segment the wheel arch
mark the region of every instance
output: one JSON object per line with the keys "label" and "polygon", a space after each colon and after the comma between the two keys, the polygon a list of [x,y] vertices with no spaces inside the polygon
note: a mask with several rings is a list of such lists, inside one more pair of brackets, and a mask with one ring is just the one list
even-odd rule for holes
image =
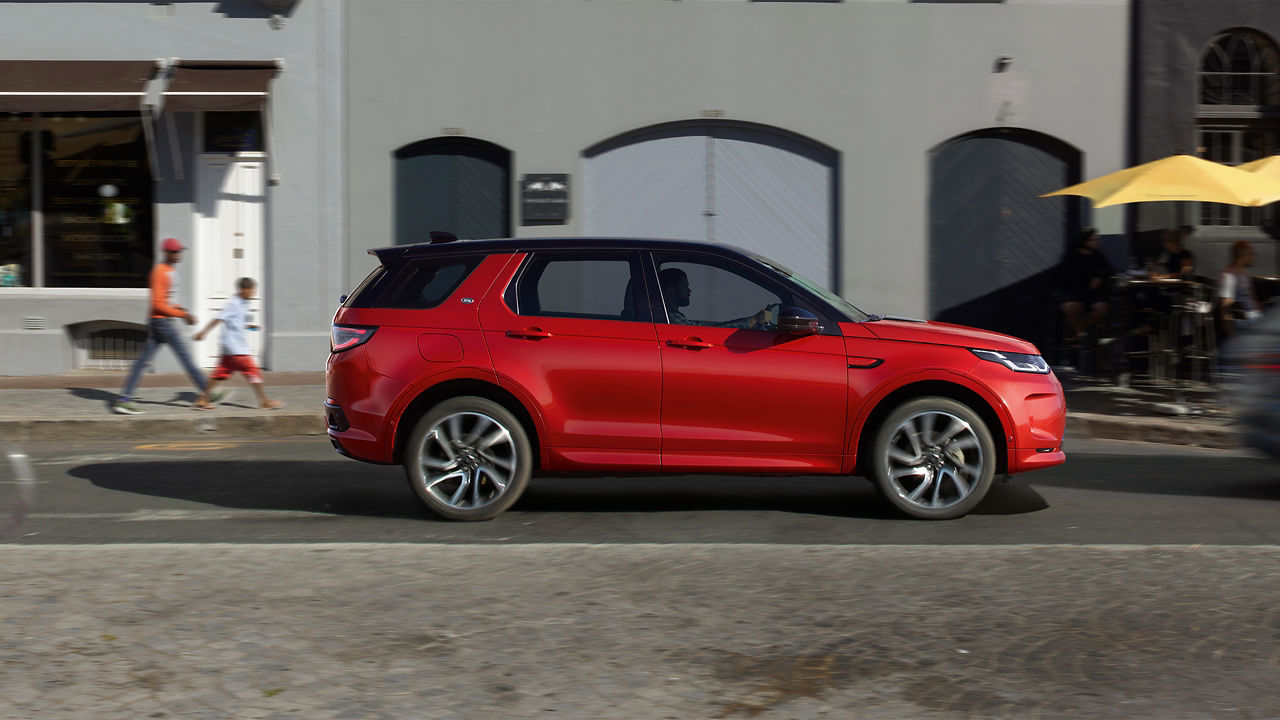
{"label": "wheel arch", "polygon": [[893,390],[878,401],[862,423],[858,432],[853,473],[868,478],[867,454],[860,451],[864,448],[869,447],[875,434],[884,420],[894,409],[911,400],[921,397],[935,396],[948,398],[964,404],[978,414],[987,425],[995,441],[997,460],[996,475],[1007,474],[1008,462],[1008,437],[1009,431],[995,407],[977,391],[957,382],[937,379],[926,379],[907,384]]}
{"label": "wheel arch", "polygon": [[521,401],[509,391],[491,382],[470,378],[460,378],[445,381],[427,388],[418,394],[404,409],[397,424],[392,454],[394,463],[403,462],[403,448],[419,419],[433,407],[443,401],[455,397],[468,396],[481,397],[497,403],[511,412],[520,422],[528,436],[533,452],[534,471],[541,467],[541,455],[538,428],[533,416]]}

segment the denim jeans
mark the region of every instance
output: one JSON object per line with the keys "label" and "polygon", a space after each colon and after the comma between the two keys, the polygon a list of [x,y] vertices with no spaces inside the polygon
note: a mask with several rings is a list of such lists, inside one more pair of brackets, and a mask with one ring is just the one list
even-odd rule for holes
{"label": "denim jeans", "polygon": [[177,325],[178,319],[170,317],[152,317],[149,321],[149,330],[143,352],[134,363],[123,391],[121,400],[131,400],[144,368],[152,360],[160,344],[168,344],[197,388],[202,391],[206,388],[207,382],[205,376],[195,364]]}

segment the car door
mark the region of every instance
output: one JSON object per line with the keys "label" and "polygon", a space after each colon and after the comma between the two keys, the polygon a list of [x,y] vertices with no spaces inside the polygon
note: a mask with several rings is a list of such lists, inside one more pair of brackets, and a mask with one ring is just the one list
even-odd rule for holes
{"label": "car door", "polygon": [[529,401],[541,414],[545,430],[541,442],[548,452],[548,469],[573,470],[605,469],[651,471],[659,467],[661,382],[659,353],[637,250],[550,250],[527,255],[499,302],[486,302],[480,317],[499,382]]}
{"label": "car door", "polygon": [[825,321],[822,334],[803,336],[784,335],[776,331],[776,314],[764,318],[760,311],[789,306],[802,307],[821,316],[821,311],[782,279],[726,257],[692,252],[653,252],[655,319],[662,361],[662,464],[664,470],[762,470],[808,472],[838,472],[843,458],[847,405],[847,366],[844,343],[835,321]]}

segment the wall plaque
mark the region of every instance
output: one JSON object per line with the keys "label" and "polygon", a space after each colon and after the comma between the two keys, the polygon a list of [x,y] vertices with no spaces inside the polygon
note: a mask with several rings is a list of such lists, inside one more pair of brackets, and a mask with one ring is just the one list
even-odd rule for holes
{"label": "wall plaque", "polygon": [[541,222],[556,221],[563,222],[569,219],[569,174],[528,174],[521,177],[521,195],[522,221],[527,224],[531,221]]}

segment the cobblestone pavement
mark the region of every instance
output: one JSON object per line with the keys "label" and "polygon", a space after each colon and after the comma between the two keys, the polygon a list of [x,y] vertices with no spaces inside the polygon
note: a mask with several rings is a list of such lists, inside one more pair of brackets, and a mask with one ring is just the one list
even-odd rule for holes
{"label": "cobblestone pavement", "polygon": [[1280,718],[1280,547],[963,546],[559,545],[133,545],[125,546],[0,546],[0,718],[628,718]]}

